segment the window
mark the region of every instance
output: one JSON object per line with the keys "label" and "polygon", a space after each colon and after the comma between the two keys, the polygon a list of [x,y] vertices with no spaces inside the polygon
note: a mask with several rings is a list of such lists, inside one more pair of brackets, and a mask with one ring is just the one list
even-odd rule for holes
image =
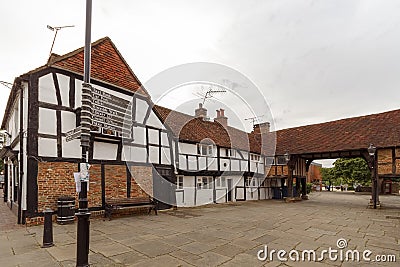
{"label": "window", "polygon": [[286,160],[284,156],[277,156],[275,161],[276,163],[276,165],[286,165]]}
{"label": "window", "polygon": [[218,177],[216,180],[216,187],[221,188],[219,187],[225,188],[226,186],[226,178],[224,177]]}
{"label": "window", "polygon": [[213,154],[213,145],[198,144],[197,146],[198,150],[198,154],[200,155],[207,156],[212,156]]}
{"label": "window", "polygon": [[213,188],[212,183],[212,177],[203,177],[201,178],[197,178],[197,189],[211,189]]}
{"label": "window", "polygon": [[256,178],[248,177],[246,180],[246,186],[251,187],[255,187],[257,186],[257,182]]}
{"label": "window", "polygon": [[260,155],[254,154],[250,154],[250,160],[252,161],[259,162],[260,160]]}
{"label": "window", "polygon": [[236,150],[234,149],[226,149],[226,156],[229,157],[236,157]]}
{"label": "window", "polygon": [[177,189],[183,189],[183,176],[177,176]]}
{"label": "window", "polygon": [[265,164],[266,166],[270,166],[275,164],[275,157],[267,156],[269,157],[265,157]]}

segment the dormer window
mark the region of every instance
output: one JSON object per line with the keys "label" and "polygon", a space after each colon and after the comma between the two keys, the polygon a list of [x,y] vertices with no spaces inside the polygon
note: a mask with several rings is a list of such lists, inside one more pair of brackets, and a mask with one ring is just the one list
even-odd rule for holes
{"label": "dormer window", "polygon": [[213,154],[213,145],[199,144],[197,146],[198,155],[207,156],[212,156]]}

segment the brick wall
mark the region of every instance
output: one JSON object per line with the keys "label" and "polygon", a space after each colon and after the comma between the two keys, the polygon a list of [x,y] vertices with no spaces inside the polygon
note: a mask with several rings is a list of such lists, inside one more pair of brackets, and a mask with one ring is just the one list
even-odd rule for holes
{"label": "brick wall", "polygon": [[378,149],[377,153],[378,169],[378,174],[391,174],[392,172],[392,149]]}
{"label": "brick wall", "polygon": [[101,196],[102,192],[101,187],[101,165],[99,164],[94,164],[90,166],[89,174],[90,172],[89,184],[88,199],[88,203],[89,207],[98,207],[102,206],[102,200]]}
{"label": "brick wall", "polygon": [[105,165],[104,170],[105,168],[105,194],[106,198],[120,198],[127,197],[127,180],[126,165]]}
{"label": "brick wall", "polygon": [[76,188],[73,176],[73,173],[78,171],[78,166],[76,163],[58,162],[38,162],[38,174],[37,178],[38,188],[38,211],[41,212],[46,208],[50,208],[57,211],[57,198],[61,196],[72,196],[77,198]]}
{"label": "brick wall", "polygon": [[[78,172],[78,164],[65,162],[38,162],[38,174],[37,178],[38,188],[38,212],[42,212],[45,208],[50,208],[57,212],[57,199],[61,196],[71,196],[76,198],[75,207],[78,208],[78,193],[76,193],[76,187],[73,175],[74,172]],[[115,197],[113,198],[127,197],[127,180],[126,165],[104,165],[105,185],[105,194],[106,198]],[[152,195],[153,191],[152,166],[132,166],[130,170],[132,179],[131,182],[131,197],[140,197]],[[101,207],[102,203],[101,172],[101,164],[92,164],[90,170],[90,175],[88,197],[89,207]],[[29,225],[43,224],[43,217],[26,218],[26,224]]]}
{"label": "brick wall", "polygon": [[131,186],[131,197],[145,196],[149,195],[152,196],[153,194],[153,184],[152,171],[152,167],[148,166],[132,166],[130,169],[132,179]]}

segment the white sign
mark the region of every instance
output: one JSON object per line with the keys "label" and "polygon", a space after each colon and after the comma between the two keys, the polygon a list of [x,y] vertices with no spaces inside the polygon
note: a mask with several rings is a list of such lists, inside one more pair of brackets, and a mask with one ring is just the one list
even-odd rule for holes
{"label": "white sign", "polygon": [[67,142],[71,141],[80,137],[81,133],[81,126],[78,126],[78,127],[72,130],[67,132],[66,135],[66,142]]}

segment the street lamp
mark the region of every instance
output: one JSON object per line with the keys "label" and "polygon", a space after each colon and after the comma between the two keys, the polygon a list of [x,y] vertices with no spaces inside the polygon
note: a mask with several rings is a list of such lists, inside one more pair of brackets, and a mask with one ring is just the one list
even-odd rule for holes
{"label": "street lamp", "polygon": [[290,155],[287,151],[284,155],[284,157],[287,165],[288,162],[289,164],[290,159]]}
{"label": "street lamp", "polygon": [[373,200],[373,208],[376,209],[377,205],[377,196],[378,192],[377,187],[377,171],[375,167],[376,163],[375,154],[376,156],[376,147],[372,144],[370,144],[367,150],[370,157],[370,164],[372,172],[373,188],[372,196]]}
{"label": "street lamp", "polygon": [[286,152],[284,155],[285,160],[288,168],[288,172],[287,187],[288,193],[287,193],[288,198],[292,198],[293,196],[293,172],[292,174],[293,168],[293,164],[291,160],[291,156],[289,152]]}

